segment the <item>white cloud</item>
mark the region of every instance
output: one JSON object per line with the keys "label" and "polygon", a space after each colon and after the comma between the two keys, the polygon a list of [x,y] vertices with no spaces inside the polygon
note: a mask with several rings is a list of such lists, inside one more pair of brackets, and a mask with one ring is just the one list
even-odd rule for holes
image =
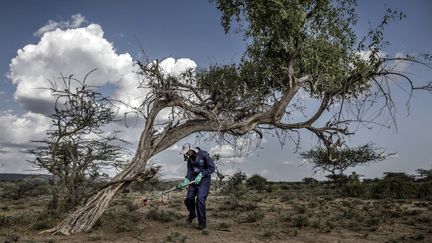
{"label": "white cloud", "polygon": [[268,177],[273,174],[272,173],[269,169],[268,169],[262,169],[259,174],[263,176],[264,177]]}
{"label": "white cloud", "polygon": [[282,162],[281,163],[281,164],[288,165],[298,165],[298,163],[293,161],[284,161]]}
{"label": "white cloud", "polygon": [[33,159],[32,155],[27,153],[23,153],[20,149],[12,147],[8,147],[6,152],[0,152],[0,173],[46,173],[46,171],[37,169],[30,163],[26,161]]}
{"label": "white cloud", "polygon": [[27,45],[18,51],[16,57],[11,60],[9,77],[17,87],[14,95],[15,99],[27,109],[39,113],[45,113],[50,112],[52,102],[52,98],[48,90],[42,90],[38,88],[50,86],[49,79],[53,79],[57,77],[62,73],[67,76],[72,73],[79,79],[83,79],[86,74],[94,68],[98,69],[88,78],[87,83],[91,85],[102,85],[111,82],[123,89],[132,86],[136,89],[138,82],[137,77],[133,74],[134,68],[134,63],[129,53],[117,54],[112,44],[104,38],[104,33],[101,26],[96,24],[91,24],[86,27],[80,28],[63,30],[59,29],[44,33],[39,42],[35,45],[31,44]]}
{"label": "white cloud", "polygon": [[[40,89],[50,87],[50,81],[60,77],[60,73],[66,76],[72,74],[78,79],[82,80],[89,71],[95,68],[98,69],[90,75],[87,84],[98,86],[110,83],[116,87],[113,97],[122,101],[129,105],[120,105],[120,114],[130,110],[128,106],[137,107],[141,104],[148,91],[142,88],[138,88],[140,80],[136,73],[137,67],[129,53],[118,54],[112,43],[105,39],[102,27],[97,24],[91,24],[86,27],[76,28],[85,22],[85,18],[79,14],[73,16],[71,21],[61,22],[60,23],[52,21],[43,29],[40,41],[36,44],[29,44],[17,51],[17,55],[10,63],[9,79],[17,86],[14,99],[28,110],[38,113],[51,113],[53,98],[48,90]],[[177,76],[188,69],[197,67],[196,63],[190,59],[185,58],[175,59],[170,57],[161,61],[160,65],[164,73]],[[167,118],[168,113],[164,112],[161,116],[162,120]],[[68,29],[54,28],[52,26],[68,27]]]}
{"label": "white cloud", "polygon": [[41,36],[45,33],[51,31],[52,31],[58,28],[62,29],[73,28],[77,28],[81,26],[82,24],[87,22],[87,21],[84,16],[78,13],[71,16],[71,20],[69,21],[62,21],[58,22],[53,20],[49,20],[47,24],[38,29],[37,31],[32,34],[35,36]]}
{"label": "white cloud", "polygon": [[211,148],[210,151],[211,154],[218,154],[220,157],[221,162],[225,164],[230,163],[241,163],[245,162],[248,155],[247,151],[243,151],[238,147],[234,147],[228,144],[223,144],[225,145],[218,145]]}
{"label": "white cloud", "polygon": [[42,115],[29,112],[19,116],[14,114],[10,111],[3,112],[0,112],[0,172],[21,172],[33,169],[33,166],[25,160],[33,159],[31,155],[25,152],[30,145],[30,140],[40,140],[45,136],[45,132],[49,125],[49,119]]}
{"label": "white cloud", "polygon": [[167,151],[176,152],[180,153],[181,149],[179,145],[175,144],[173,145],[167,149]]}
{"label": "white cloud", "polygon": [[198,66],[197,65],[193,60],[186,58],[175,59],[171,57],[169,57],[160,62],[160,67],[163,72],[172,76],[178,77],[184,72],[189,69],[194,69]]}
{"label": "white cloud", "polygon": [[[365,61],[370,61],[370,60],[372,57],[373,52],[369,50],[365,51],[363,50],[356,53],[359,57]],[[388,55],[387,54],[387,53],[382,51],[378,51],[378,53],[374,53],[376,59],[377,58],[382,58]]]}
{"label": "white cloud", "polygon": [[15,145],[28,143],[31,140],[40,139],[48,128],[50,124],[48,118],[42,115],[29,112],[21,116],[17,116],[10,111],[0,112],[0,144],[13,144]]}

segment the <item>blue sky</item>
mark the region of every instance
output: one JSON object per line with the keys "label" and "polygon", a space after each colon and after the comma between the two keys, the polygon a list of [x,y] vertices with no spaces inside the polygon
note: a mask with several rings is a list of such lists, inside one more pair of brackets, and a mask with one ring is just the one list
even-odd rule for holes
{"label": "blue sky", "polygon": [[[71,16],[78,14],[87,20],[79,26],[85,27],[91,24],[98,24],[103,32],[103,38],[113,50],[107,56],[119,61],[122,54],[128,54],[132,60],[142,58],[141,45],[149,58],[163,59],[167,57],[192,59],[200,68],[210,64],[231,62],[239,59],[244,48],[241,36],[232,33],[225,35],[220,25],[220,15],[213,2],[188,0],[182,1],[96,1],[30,1],[6,0],[0,2],[0,31],[2,35],[0,49],[0,122],[0,172],[26,172],[29,168],[22,151],[28,144],[29,140],[41,135],[46,127],[45,120],[33,110],[34,99],[17,98],[17,84],[12,82],[7,75],[11,70],[10,64],[17,55],[18,50],[29,44],[38,45],[42,36],[34,34],[51,20],[57,23],[66,22],[72,24]],[[432,162],[430,148],[432,141],[432,132],[427,128],[432,120],[431,105],[432,95],[418,92],[413,99],[409,117],[404,104],[407,98],[402,90],[394,92],[399,104],[398,123],[398,130],[377,128],[373,130],[363,129],[352,140],[353,145],[372,141],[389,152],[398,152],[398,157],[357,169],[360,173],[370,177],[381,176],[384,171],[404,171],[412,174],[417,168],[432,168]],[[387,7],[405,12],[408,17],[402,21],[396,20],[386,28],[385,35],[390,45],[385,51],[390,55],[401,53],[409,54],[431,52],[432,28],[432,2],[426,0],[402,1],[404,0],[382,1],[364,0],[359,2],[358,11],[360,19],[356,29],[359,34],[364,34],[370,26],[375,26]],[[292,144],[281,148],[276,138],[268,136],[260,149],[246,158],[235,159],[238,163],[229,163],[220,167],[227,171],[234,171],[239,168],[250,174],[259,173],[273,180],[298,180],[307,176],[323,177],[319,174],[313,175],[310,165],[304,164],[293,151]],[[164,153],[155,160],[165,166],[164,174],[168,177],[182,176],[184,168],[174,148]],[[408,66],[407,71],[416,73],[419,80],[432,80],[431,70]],[[302,147],[307,148],[316,142],[310,134],[304,133],[302,140]],[[133,142],[141,127],[124,131]],[[111,94],[118,83],[104,83],[107,92]],[[200,146],[210,151],[215,148],[215,144],[205,143]],[[120,74],[112,70],[107,74],[125,75],[123,69]],[[67,73],[72,71],[65,67],[57,71]],[[42,79],[44,70],[41,69],[37,77]],[[120,59],[126,63],[129,59],[125,55]],[[61,48],[61,43],[57,43],[57,48]],[[24,63],[32,66],[32,61]],[[184,141],[194,141],[193,137]]]}

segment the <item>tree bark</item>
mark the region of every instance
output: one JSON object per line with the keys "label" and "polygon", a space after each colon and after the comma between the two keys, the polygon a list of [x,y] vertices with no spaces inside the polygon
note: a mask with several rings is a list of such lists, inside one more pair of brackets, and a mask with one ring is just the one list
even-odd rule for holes
{"label": "tree bark", "polygon": [[[137,156],[130,162],[128,167],[116,176],[104,187],[88,199],[84,205],[79,207],[72,213],[55,227],[41,232],[39,233],[47,233],[69,235],[71,234],[90,231],[100,217],[107,208],[110,202],[117,193],[128,185],[133,181],[137,179],[147,180],[153,177],[157,173],[157,169],[153,170],[153,169],[143,172],[139,168],[144,168],[148,158],[144,158]],[[134,161],[138,158],[141,161]]]}
{"label": "tree bark", "polygon": [[80,207],[77,209],[59,224],[55,227],[51,229],[40,232],[42,233],[48,233],[69,235],[74,233],[87,232],[91,229],[102,214],[106,209],[108,207],[109,203],[117,192],[126,182],[121,182],[123,183],[114,184],[105,188],[104,188],[88,199],[85,205]]}

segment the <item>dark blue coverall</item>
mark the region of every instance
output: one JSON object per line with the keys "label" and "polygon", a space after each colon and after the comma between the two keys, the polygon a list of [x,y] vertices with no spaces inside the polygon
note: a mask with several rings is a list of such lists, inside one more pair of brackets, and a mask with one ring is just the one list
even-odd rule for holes
{"label": "dark blue coverall", "polygon": [[210,189],[211,179],[211,175],[215,170],[215,166],[213,161],[207,152],[199,149],[195,161],[189,158],[187,164],[187,173],[186,177],[191,181],[201,172],[203,177],[199,185],[191,184],[188,189],[186,198],[184,202],[189,212],[189,218],[194,219],[198,214],[198,219],[199,225],[206,226],[206,207],[205,203]]}

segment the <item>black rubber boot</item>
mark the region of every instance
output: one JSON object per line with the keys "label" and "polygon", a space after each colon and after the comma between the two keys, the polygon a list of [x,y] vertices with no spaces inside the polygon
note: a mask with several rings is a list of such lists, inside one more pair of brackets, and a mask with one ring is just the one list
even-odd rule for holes
{"label": "black rubber boot", "polygon": [[187,217],[186,222],[188,224],[192,224],[193,221],[195,217]]}
{"label": "black rubber boot", "polygon": [[206,225],[202,224],[199,224],[197,227],[198,230],[205,230],[206,229]]}

